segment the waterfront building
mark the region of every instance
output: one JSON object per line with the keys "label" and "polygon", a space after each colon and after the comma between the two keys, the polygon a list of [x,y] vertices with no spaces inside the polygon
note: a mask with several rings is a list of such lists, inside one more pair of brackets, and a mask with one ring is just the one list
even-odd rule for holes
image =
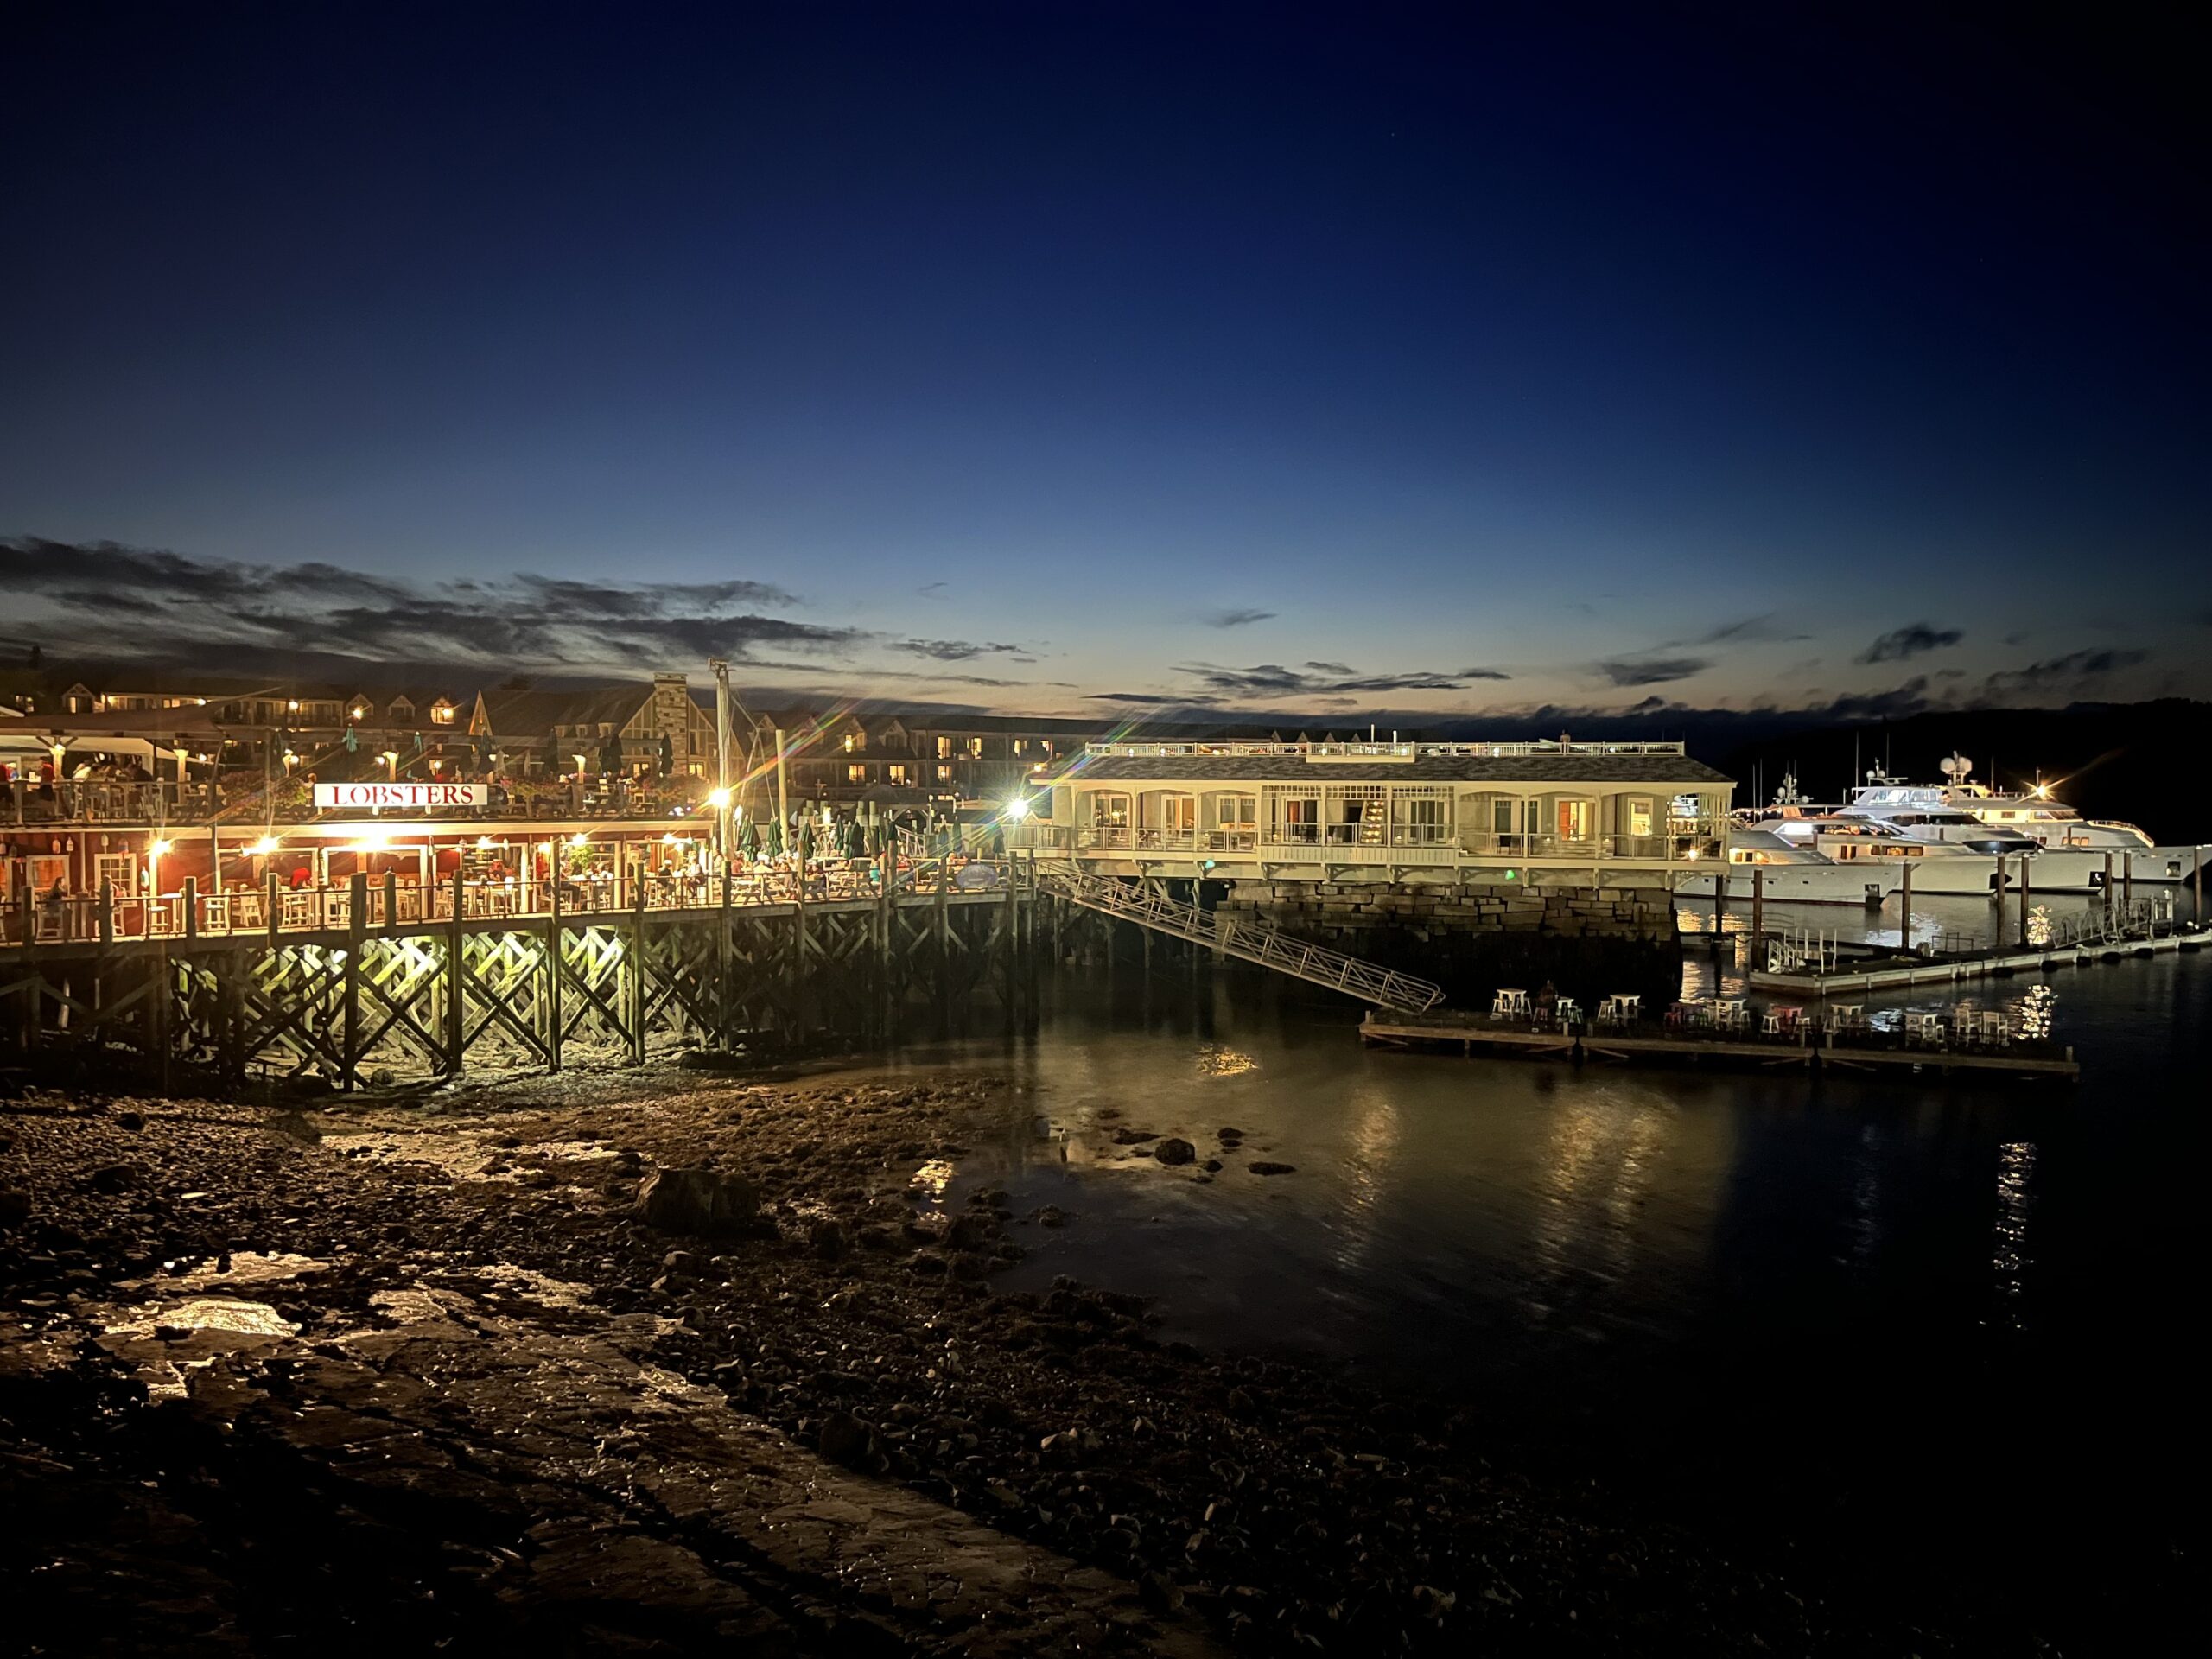
{"label": "waterfront building", "polygon": [[694,697],[684,673],[656,674],[649,686],[637,683],[579,688],[505,687],[480,692],[473,698],[464,732],[475,748],[491,758],[493,770],[518,776],[543,777],[574,774],[711,779],[716,771],[717,747],[714,718]]}
{"label": "waterfront building", "polygon": [[791,799],[832,804],[878,803],[889,807],[947,810],[965,803],[1001,804],[1065,756],[1107,734],[1104,722],[1048,717],[982,715],[937,709],[874,705],[826,710],[796,707],[754,711],[762,726],[784,734]]}
{"label": "waterfront building", "polygon": [[1577,742],[1566,739],[1511,742],[1116,741],[1096,743],[1039,777],[1039,794],[1017,840],[1023,846],[1073,857],[1101,874],[1176,878],[1430,884],[1482,880],[1580,880],[1593,886],[1667,886],[1683,866],[1721,855],[1734,784],[1670,741]]}

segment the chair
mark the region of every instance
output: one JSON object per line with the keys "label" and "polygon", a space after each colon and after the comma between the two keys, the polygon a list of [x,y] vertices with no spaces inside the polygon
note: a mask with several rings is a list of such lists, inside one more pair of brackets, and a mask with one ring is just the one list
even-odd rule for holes
{"label": "chair", "polygon": [[1524,988],[1499,989],[1495,995],[1492,1013],[1496,1019],[1526,1017],[1529,1012],[1529,995]]}
{"label": "chair", "polygon": [[1560,1030],[1570,1029],[1580,1020],[1579,1006],[1573,998],[1562,997],[1556,1000],[1554,1015],[1557,1025]]}

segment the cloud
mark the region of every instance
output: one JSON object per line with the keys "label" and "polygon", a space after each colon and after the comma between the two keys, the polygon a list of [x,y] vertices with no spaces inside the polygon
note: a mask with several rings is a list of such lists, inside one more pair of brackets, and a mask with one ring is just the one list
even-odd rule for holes
{"label": "cloud", "polygon": [[1777,613],[1765,613],[1724,622],[1693,640],[1680,643],[1695,645],[1712,645],[1732,640],[1745,641],[1806,638],[1810,636],[1790,633],[1777,622]]}
{"label": "cloud", "polygon": [[1107,691],[1086,694],[1091,700],[1112,702],[1137,705],[1171,707],[1191,706],[1191,699],[1179,696],[1119,691]]}
{"label": "cloud", "polygon": [[1636,687],[1668,683],[1692,677],[1713,665],[1710,659],[1693,657],[1673,658],[1616,658],[1599,661],[1595,669],[1617,687]]}
{"label": "cloud", "polygon": [[1307,700],[1421,690],[1462,690],[1476,679],[1503,679],[1509,677],[1497,671],[1477,668],[1451,672],[1421,671],[1381,675],[1359,675],[1341,663],[1309,662],[1296,669],[1269,663],[1241,669],[1202,664],[1178,665],[1174,672],[1192,677],[1211,696],[1231,700],[1290,697]]}
{"label": "cloud", "polygon": [[1247,626],[1273,619],[1277,613],[1268,610],[1244,608],[1220,610],[1203,614],[1198,619],[1205,626],[1217,629],[1227,629]]}
{"label": "cloud", "polygon": [[1880,636],[1854,660],[1862,664],[1871,664],[1906,659],[1913,656],[1955,645],[1964,638],[1963,631],[1956,628],[1937,628],[1926,622],[1915,622],[1895,629]]}
{"label": "cloud", "polygon": [[2100,680],[2146,660],[2150,652],[2140,649],[2083,649],[2056,658],[2032,663],[2021,669],[1993,672],[1985,678],[1979,697],[1984,702],[2026,696],[2044,696],[2056,692],[2079,690],[2088,683]]}
{"label": "cloud", "polygon": [[223,652],[332,653],[385,664],[630,670],[720,657],[741,664],[815,671],[808,663],[772,663],[762,652],[788,652],[844,663],[874,647],[951,664],[982,658],[1028,662],[1017,645],[938,639],[885,642],[874,632],[767,613],[801,604],[787,589],[743,577],[702,582],[606,583],[524,572],[499,578],[414,583],[317,563],[287,567],[193,558],[166,550],[24,538],[0,542],[0,585],[15,611],[37,611],[36,634],[51,652],[105,656],[115,651],[114,619],[127,612],[146,649],[200,664]]}
{"label": "cloud", "polygon": [[893,643],[889,648],[894,651],[946,662],[964,661],[988,655],[1009,655],[1021,661],[1033,660],[1022,646],[1006,644],[944,640],[909,639]]}

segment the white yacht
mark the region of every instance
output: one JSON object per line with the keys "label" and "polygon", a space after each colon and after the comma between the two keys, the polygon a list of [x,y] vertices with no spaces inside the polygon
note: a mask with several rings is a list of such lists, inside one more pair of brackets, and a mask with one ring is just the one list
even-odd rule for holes
{"label": "white yacht", "polygon": [[2163,884],[2188,880],[2200,859],[2212,863],[2212,844],[2158,845],[2139,826],[2119,821],[2083,819],[2077,810],[2052,798],[2049,786],[2038,785],[2026,793],[2005,793],[1969,781],[1973,763],[1955,752],[1939,766],[1947,781],[1942,785],[1916,785],[1872,769],[1865,786],[1853,789],[1844,812],[1883,818],[1919,834],[1997,849],[2000,840],[2012,850],[2037,849],[2031,877],[2037,889],[2090,892],[2103,886],[2108,854],[2113,879]]}
{"label": "white yacht", "polygon": [[1750,897],[1756,880],[1763,896],[1782,902],[1834,903],[1878,906],[1902,887],[1909,865],[1915,892],[1930,896],[1986,894],[1993,887],[1996,857],[1963,844],[1917,836],[1904,827],[1802,800],[1793,778],[1786,778],[1771,807],[1744,809],[1734,815],[1723,864],[1680,876],[1676,891],[1693,896]]}

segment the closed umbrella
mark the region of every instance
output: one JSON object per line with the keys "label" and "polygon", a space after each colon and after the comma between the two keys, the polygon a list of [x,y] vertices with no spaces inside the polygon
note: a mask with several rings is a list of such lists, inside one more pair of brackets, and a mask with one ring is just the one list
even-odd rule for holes
{"label": "closed umbrella", "polygon": [[669,734],[664,733],[659,736],[657,751],[658,770],[659,775],[664,779],[673,772],[674,755],[671,740]]}
{"label": "closed umbrella", "polygon": [[760,850],[760,837],[757,822],[748,818],[743,823],[739,840],[739,849],[741,856],[748,862],[758,860]]}
{"label": "closed umbrella", "polygon": [[601,743],[599,758],[600,770],[604,777],[611,779],[620,775],[624,770],[624,752],[620,734],[609,734]]}

